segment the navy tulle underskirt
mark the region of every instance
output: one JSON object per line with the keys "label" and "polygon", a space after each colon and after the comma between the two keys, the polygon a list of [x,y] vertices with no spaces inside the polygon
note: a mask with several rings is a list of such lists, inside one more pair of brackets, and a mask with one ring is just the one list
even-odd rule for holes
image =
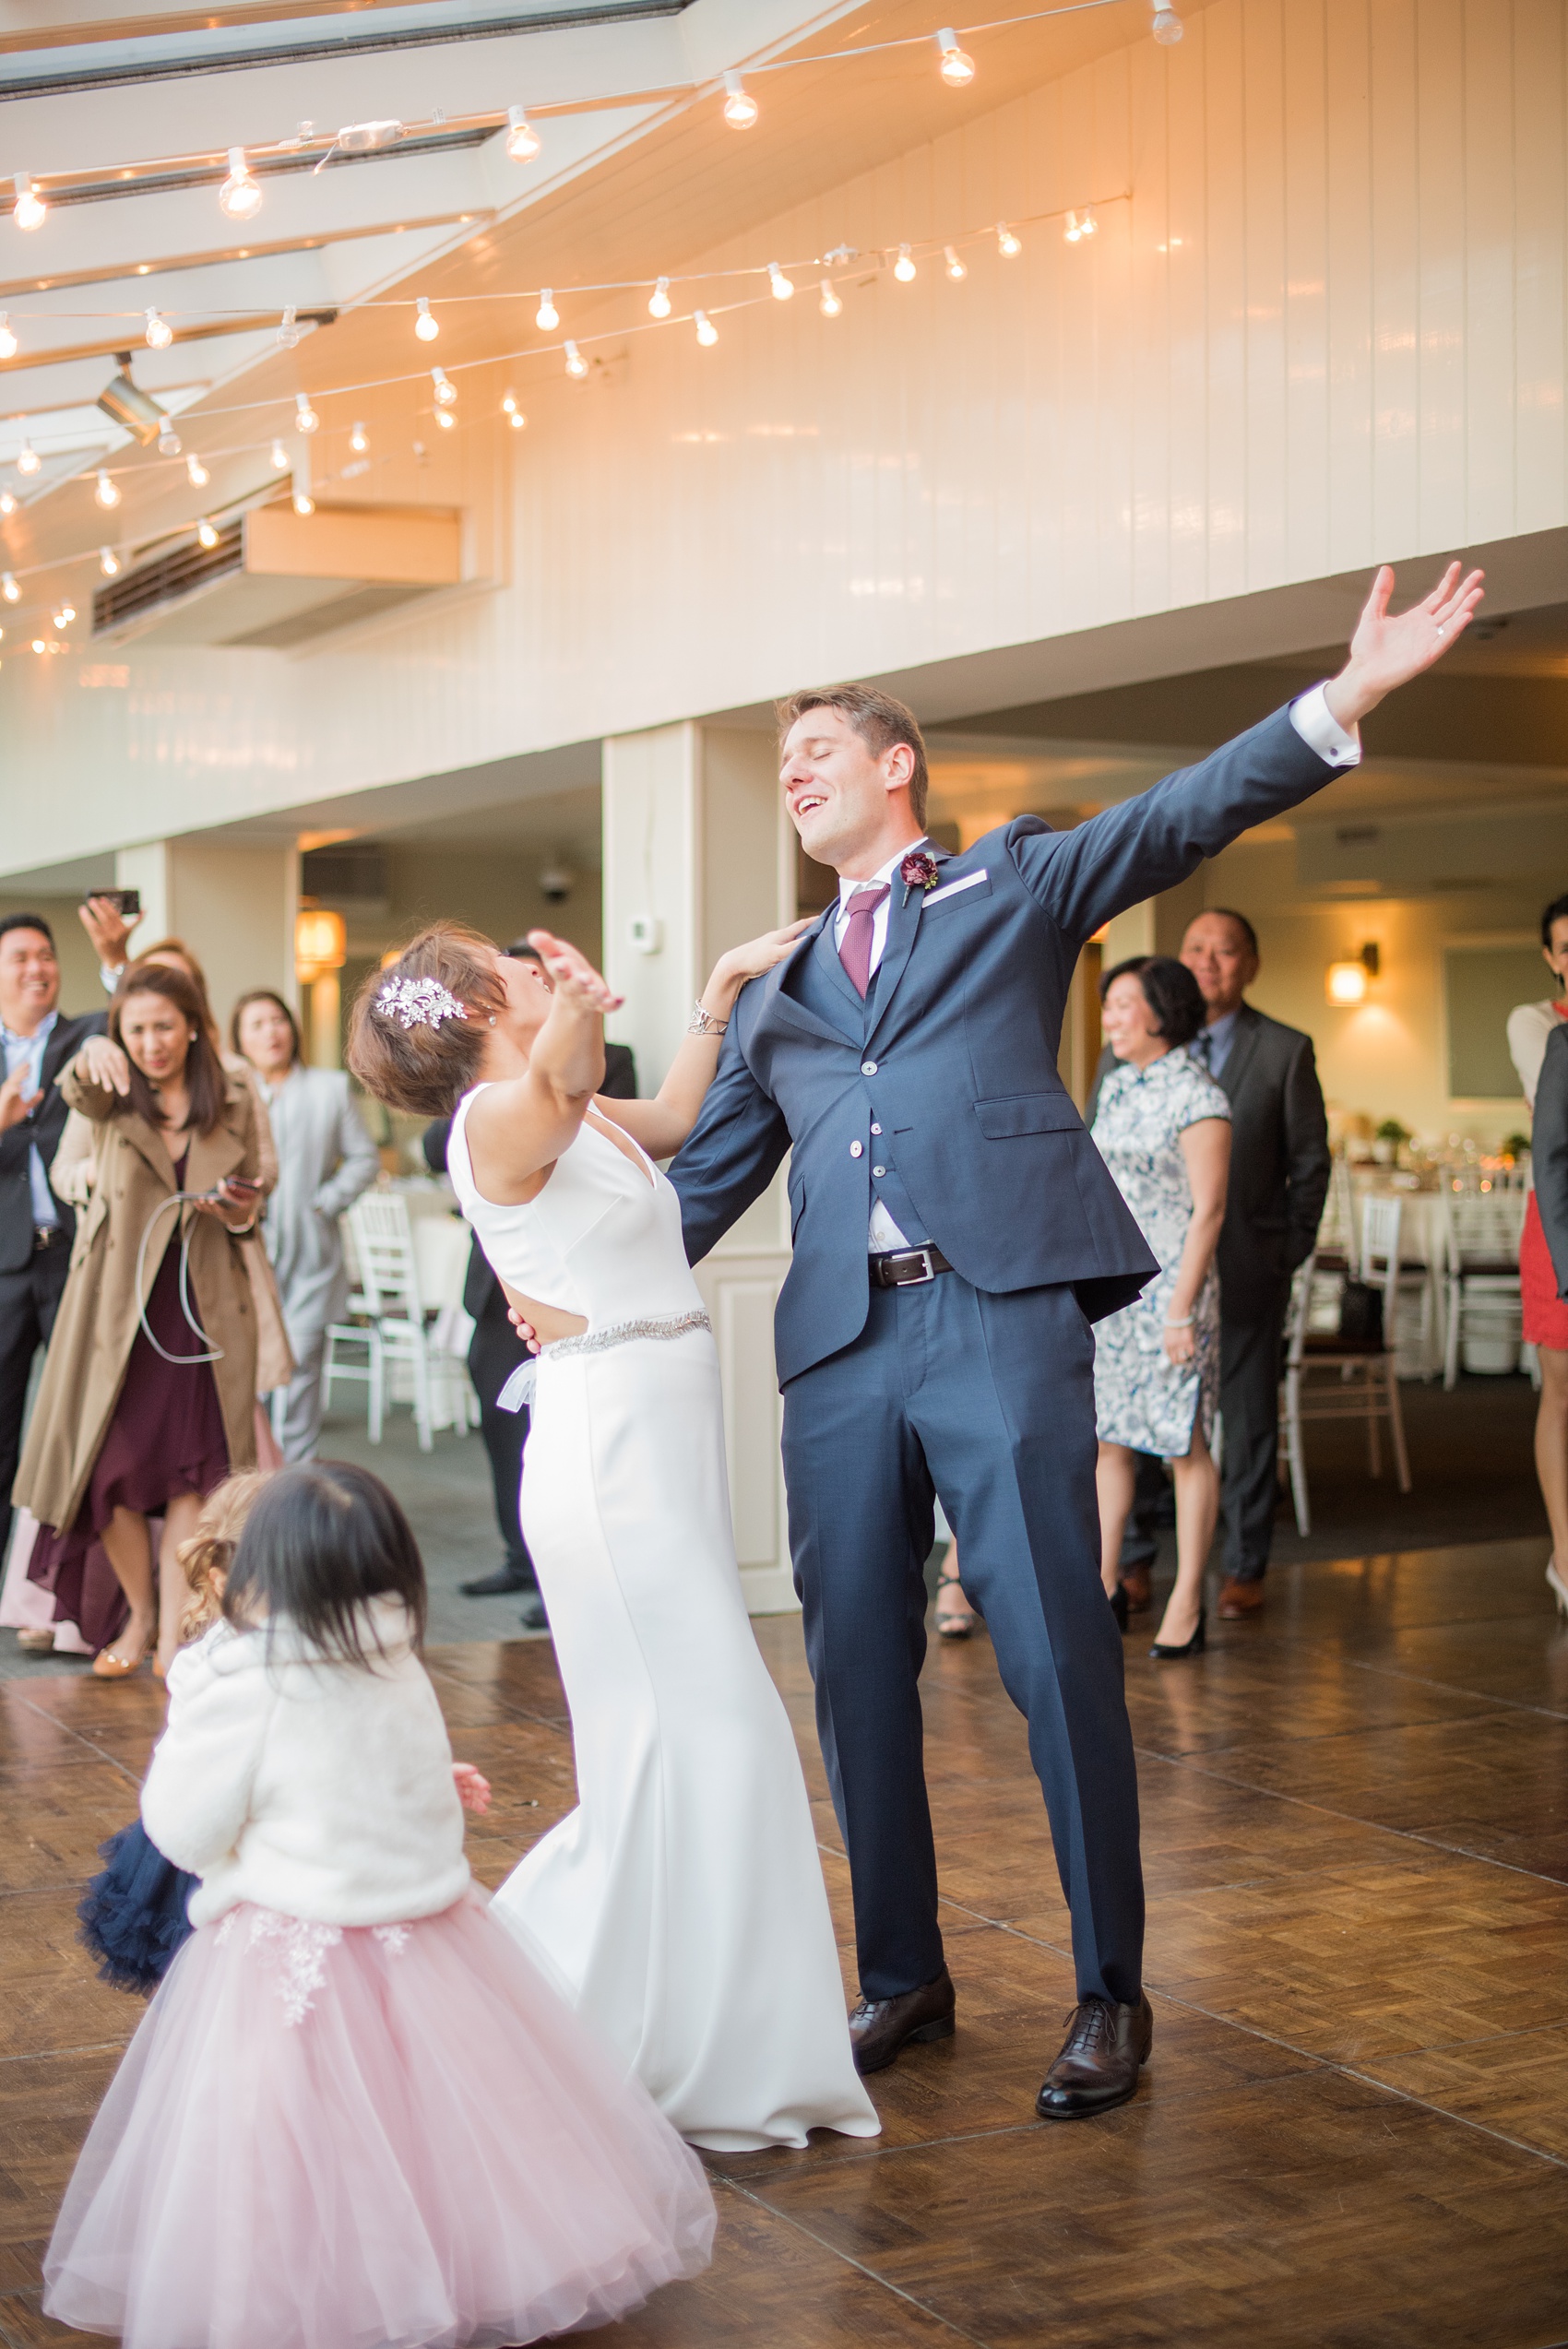
{"label": "navy tulle underskirt", "polygon": [[96,1959],[101,1977],[112,1987],[150,1995],[158,1987],[178,1950],[193,1932],[186,1909],[198,1879],[174,1867],[153,1845],[137,1819],[113,1835],[100,1847],[105,1869],[91,1880],[78,1905],[81,1939]]}

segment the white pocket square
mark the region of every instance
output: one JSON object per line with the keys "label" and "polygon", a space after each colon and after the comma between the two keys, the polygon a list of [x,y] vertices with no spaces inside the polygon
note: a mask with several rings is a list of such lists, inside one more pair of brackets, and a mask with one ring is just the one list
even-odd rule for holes
{"label": "white pocket square", "polygon": [[968,874],[926,894],[924,903],[929,908],[987,880],[989,875],[984,868]]}

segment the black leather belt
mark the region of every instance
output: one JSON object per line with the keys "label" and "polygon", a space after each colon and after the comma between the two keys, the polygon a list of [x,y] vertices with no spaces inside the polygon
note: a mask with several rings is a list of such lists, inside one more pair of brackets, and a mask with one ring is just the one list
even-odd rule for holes
{"label": "black leather belt", "polygon": [[868,1256],[871,1285],[885,1288],[929,1283],[939,1275],[953,1270],[951,1264],[936,1247],[930,1245]]}

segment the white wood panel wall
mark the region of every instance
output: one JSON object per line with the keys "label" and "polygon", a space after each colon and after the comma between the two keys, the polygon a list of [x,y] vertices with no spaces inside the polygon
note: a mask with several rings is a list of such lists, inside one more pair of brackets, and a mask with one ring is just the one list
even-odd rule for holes
{"label": "white wood panel wall", "polygon": [[[796,260],[845,240],[865,250],[1093,201],[1100,233],[1070,248],[1054,222],[1030,227],[1015,263],[977,243],[961,286],[927,259],[916,282],[849,286],[842,317],[826,322],[803,276],[795,301],[719,316],[719,346],[701,351],[685,326],[628,334],[608,384],[569,385],[551,355],[510,372],[531,421],[521,436],[469,426],[465,494],[496,501],[479,534],[506,576],[302,655],[172,649],[97,660],[6,658],[0,684],[7,777],[48,773],[58,789],[8,794],[5,860],[11,868],[546,746],[677,722],[823,678],[889,670],[1564,523],[1564,11],[1562,0],[1216,0],[1170,51],[1145,40],[723,245],[712,261]],[[488,394],[468,378],[465,416]]]}

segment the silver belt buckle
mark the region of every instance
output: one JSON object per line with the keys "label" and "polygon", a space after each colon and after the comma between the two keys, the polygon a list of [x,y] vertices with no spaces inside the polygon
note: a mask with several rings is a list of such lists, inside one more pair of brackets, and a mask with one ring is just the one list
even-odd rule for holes
{"label": "silver belt buckle", "polygon": [[932,1252],[929,1245],[923,1245],[904,1252],[921,1257],[923,1261],[925,1270],[915,1278],[897,1283],[901,1286],[925,1285],[933,1281],[936,1276],[936,1270],[932,1262]]}

